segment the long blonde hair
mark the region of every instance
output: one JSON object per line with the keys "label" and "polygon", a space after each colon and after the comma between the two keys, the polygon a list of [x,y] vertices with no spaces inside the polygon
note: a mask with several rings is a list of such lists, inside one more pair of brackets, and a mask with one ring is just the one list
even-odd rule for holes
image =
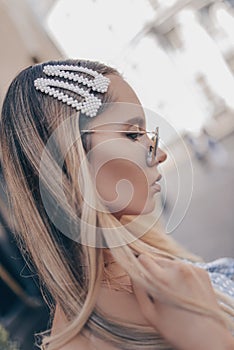
{"label": "long blonde hair", "polygon": [[[158,226],[149,225],[149,216],[143,216],[136,220],[132,217],[123,217],[120,223],[95,197],[86,154],[87,145],[85,138],[78,138],[66,154],[62,169],[63,197],[59,191],[58,183],[61,176],[60,169],[54,153],[63,155],[66,148],[66,140],[80,134],[80,130],[87,122],[87,118],[81,113],[76,113],[67,105],[35,90],[33,83],[36,78],[44,76],[43,69],[44,64],[66,64],[81,65],[95,70],[105,75],[112,74],[120,75],[116,70],[101,63],[83,60],[67,60],[46,62],[23,70],[11,83],[3,104],[0,128],[0,134],[3,169],[14,217],[16,236],[27,261],[33,261],[40,278],[42,291],[53,315],[55,306],[58,302],[68,321],[66,328],[58,334],[48,335],[43,338],[43,346],[49,345],[49,349],[53,350],[60,347],[85,329],[122,349],[169,349],[168,344],[150,327],[142,327],[134,325],[127,325],[105,317],[94,307],[104,269],[104,249],[87,244],[82,244],[89,236],[95,241],[100,240],[100,231],[106,248],[109,248],[115,260],[129,273],[130,277],[150,289],[151,285],[142,279],[141,272],[147,274],[136,258],[136,253],[160,254],[171,259],[185,258],[195,262],[202,260],[188,251],[158,229]],[[61,232],[54,224],[45,209],[40,193],[40,181],[53,200],[52,205],[72,221],[75,213],[79,219],[79,240],[72,239]],[[185,300],[171,290],[172,296],[176,303],[182,307],[213,316],[225,321],[233,330],[233,324],[229,316],[234,316],[234,304],[232,300],[216,290],[217,298],[223,302],[219,312],[215,312],[204,305],[199,305],[189,298]],[[48,153],[49,167],[48,173],[40,178],[41,158],[50,135],[69,118],[70,128],[64,124],[54,141],[54,149]],[[114,102],[114,97],[107,92],[99,97],[103,103]],[[101,230],[106,227],[113,229],[114,235],[106,234]],[[158,281],[161,291],[169,292]],[[77,179],[79,175],[82,179],[82,190]],[[88,206],[94,201],[95,207]],[[82,161],[83,166],[79,169]]]}

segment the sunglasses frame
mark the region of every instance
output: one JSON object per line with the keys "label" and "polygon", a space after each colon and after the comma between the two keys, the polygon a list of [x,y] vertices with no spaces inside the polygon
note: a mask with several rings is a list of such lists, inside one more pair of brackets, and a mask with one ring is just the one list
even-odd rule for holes
{"label": "sunglasses frame", "polygon": [[154,134],[154,135],[151,139],[153,142],[153,147],[151,144],[149,147],[149,154],[151,154],[151,164],[153,163],[156,158],[159,141],[159,127],[157,126],[154,131],[140,130],[135,131],[115,130],[110,130],[92,129],[88,129],[80,130],[81,133],[101,133],[105,132],[109,133],[112,132],[130,134],[143,134],[141,135],[148,134]]}

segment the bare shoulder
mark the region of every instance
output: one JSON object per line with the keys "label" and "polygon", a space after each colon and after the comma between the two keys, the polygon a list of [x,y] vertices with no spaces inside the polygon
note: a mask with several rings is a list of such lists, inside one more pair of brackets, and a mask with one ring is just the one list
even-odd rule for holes
{"label": "bare shoulder", "polygon": [[[88,339],[83,336],[84,335],[79,334],[71,340],[68,343],[56,350],[91,350]],[[66,317],[58,303],[56,305],[55,312],[52,324],[51,335],[59,333],[60,330],[64,330],[65,326],[66,328],[67,321]]]}
{"label": "bare shoulder", "polygon": [[[86,332],[86,338],[83,334],[79,334],[65,345],[55,350],[119,350],[119,349],[106,342],[103,340],[92,335],[88,335]],[[66,327],[67,320],[60,306],[57,303],[53,320],[51,334],[55,334],[59,332],[60,328],[64,330],[64,327]]]}
{"label": "bare shoulder", "polygon": [[51,333],[53,334],[58,332],[60,328],[61,329],[64,329],[65,325],[66,325],[67,321],[66,317],[61,308],[59,305],[60,304],[56,304],[54,316],[53,320],[52,325]]}

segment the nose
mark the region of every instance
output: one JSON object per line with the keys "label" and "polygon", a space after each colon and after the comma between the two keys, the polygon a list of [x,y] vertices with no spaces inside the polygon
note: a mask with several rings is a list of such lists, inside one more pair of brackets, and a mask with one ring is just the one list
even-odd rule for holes
{"label": "nose", "polygon": [[156,155],[156,163],[162,163],[167,159],[167,155],[166,152],[165,152],[160,148],[158,147]]}
{"label": "nose", "polygon": [[156,166],[160,164],[161,163],[162,163],[167,159],[167,155],[162,149],[158,147],[157,150],[155,159],[151,160],[153,159],[148,160],[147,158],[147,162],[148,166],[153,166],[157,165]]}

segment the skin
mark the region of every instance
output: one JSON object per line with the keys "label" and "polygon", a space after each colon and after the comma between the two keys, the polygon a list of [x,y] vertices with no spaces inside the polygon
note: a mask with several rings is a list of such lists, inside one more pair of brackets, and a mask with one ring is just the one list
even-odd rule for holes
{"label": "skin", "polygon": [[[149,147],[154,144],[147,135],[139,136],[136,140],[129,135],[113,132],[106,133],[94,133],[89,136],[89,140],[91,151],[89,155],[89,159],[98,195],[112,213],[118,218],[125,214],[131,214],[136,215],[149,213],[154,209],[155,203],[155,189],[151,186],[159,176],[158,165],[166,160],[167,156],[165,152],[158,148],[156,160],[151,164],[147,161],[147,154]],[[116,104],[110,109],[99,115],[89,123],[89,129],[121,131],[136,131],[141,127],[146,129],[146,123],[143,109],[137,96],[131,87],[121,78],[114,75],[110,75],[111,83],[109,88],[111,93],[115,96]],[[129,121],[138,117],[141,119],[137,122]]]}
{"label": "skin", "polygon": [[[148,294],[147,291],[133,283],[135,295],[144,316],[153,327],[176,349],[183,350],[194,349],[205,350],[209,349],[216,350],[234,350],[234,340],[230,333],[224,324],[210,317],[208,317],[177,308],[158,301],[156,295]],[[178,290],[181,296],[186,298],[188,295],[196,300],[201,301],[207,306],[214,310],[218,310],[219,306],[207,272],[203,269],[179,262],[157,257],[153,259],[145,255],[140,255],[138,259],[142,264],[151,274],[151,282],[159,280],[163,281],[169,288],[173,288]]]}
{"label": "skin", "polygon": [[[123,214],[134,214],[147,213],[153,210],[155,204],[154,191],[150,186],[158,177],[158,165],[166,160],[166,154],[159,148],[155,162],[149,165],[146,161],[147,150],[152,141],[145,135],[140,141],[133,141],[122,134],[112,133],[95,133],[88,136],[89,147],[92,151],[88,155],[98,195],[116,217],[120,218]],[[129,294],[125,292],[112,290],[102,286],[95,305],[107,314],[135,324],[152,326],[156,331],[161,333],[175,349],[182,350],[229,350],[234,349],[234,342],[227,328],[222,324],[210,318],[179,309],[159,302],[153,294],[149,299],[147,290],[138,286],[133,282],[134,294]],[[141,255],[139,260],[152,276],[151,281],[163,280],[170,288],[176,288],[183,295],[191,295],[199,302],[203,302],[215,310],[219,308],[208,274],[202,269],[176,261],[169,261],[162,258],[150,259]],[[142,125],[145,129],[145,118],[140,102],[132,88],[124,81],[118,77],[110,75],[111,83],[109,88],[116,98],[117,102],[135,104],[128,108],[127,104],[123,110],[117,106],[110,114],[107,110],[89,123],[89,129],[114,130],[132,130],[133,126],[128,123],[129,118],[141,115]],[[88,339],[79,335],[59,350],[85,350],[89,349],[114,350],[118,349],[91,335]],[[62,330],[66,323],[66,318],[57,304],[53,323],[52,332]],[[118,265],[114,264],[111,271],[114,275],[118,275],[122,272]],[[127,181],[118,188],[117,183],[123,179]],[[117,119],[119,125],[109,125],[110,121],[115,123]],[[128,277],[124,276],[122,282],[129,282]],[[133,189],[132,193],[129,189]]]}

